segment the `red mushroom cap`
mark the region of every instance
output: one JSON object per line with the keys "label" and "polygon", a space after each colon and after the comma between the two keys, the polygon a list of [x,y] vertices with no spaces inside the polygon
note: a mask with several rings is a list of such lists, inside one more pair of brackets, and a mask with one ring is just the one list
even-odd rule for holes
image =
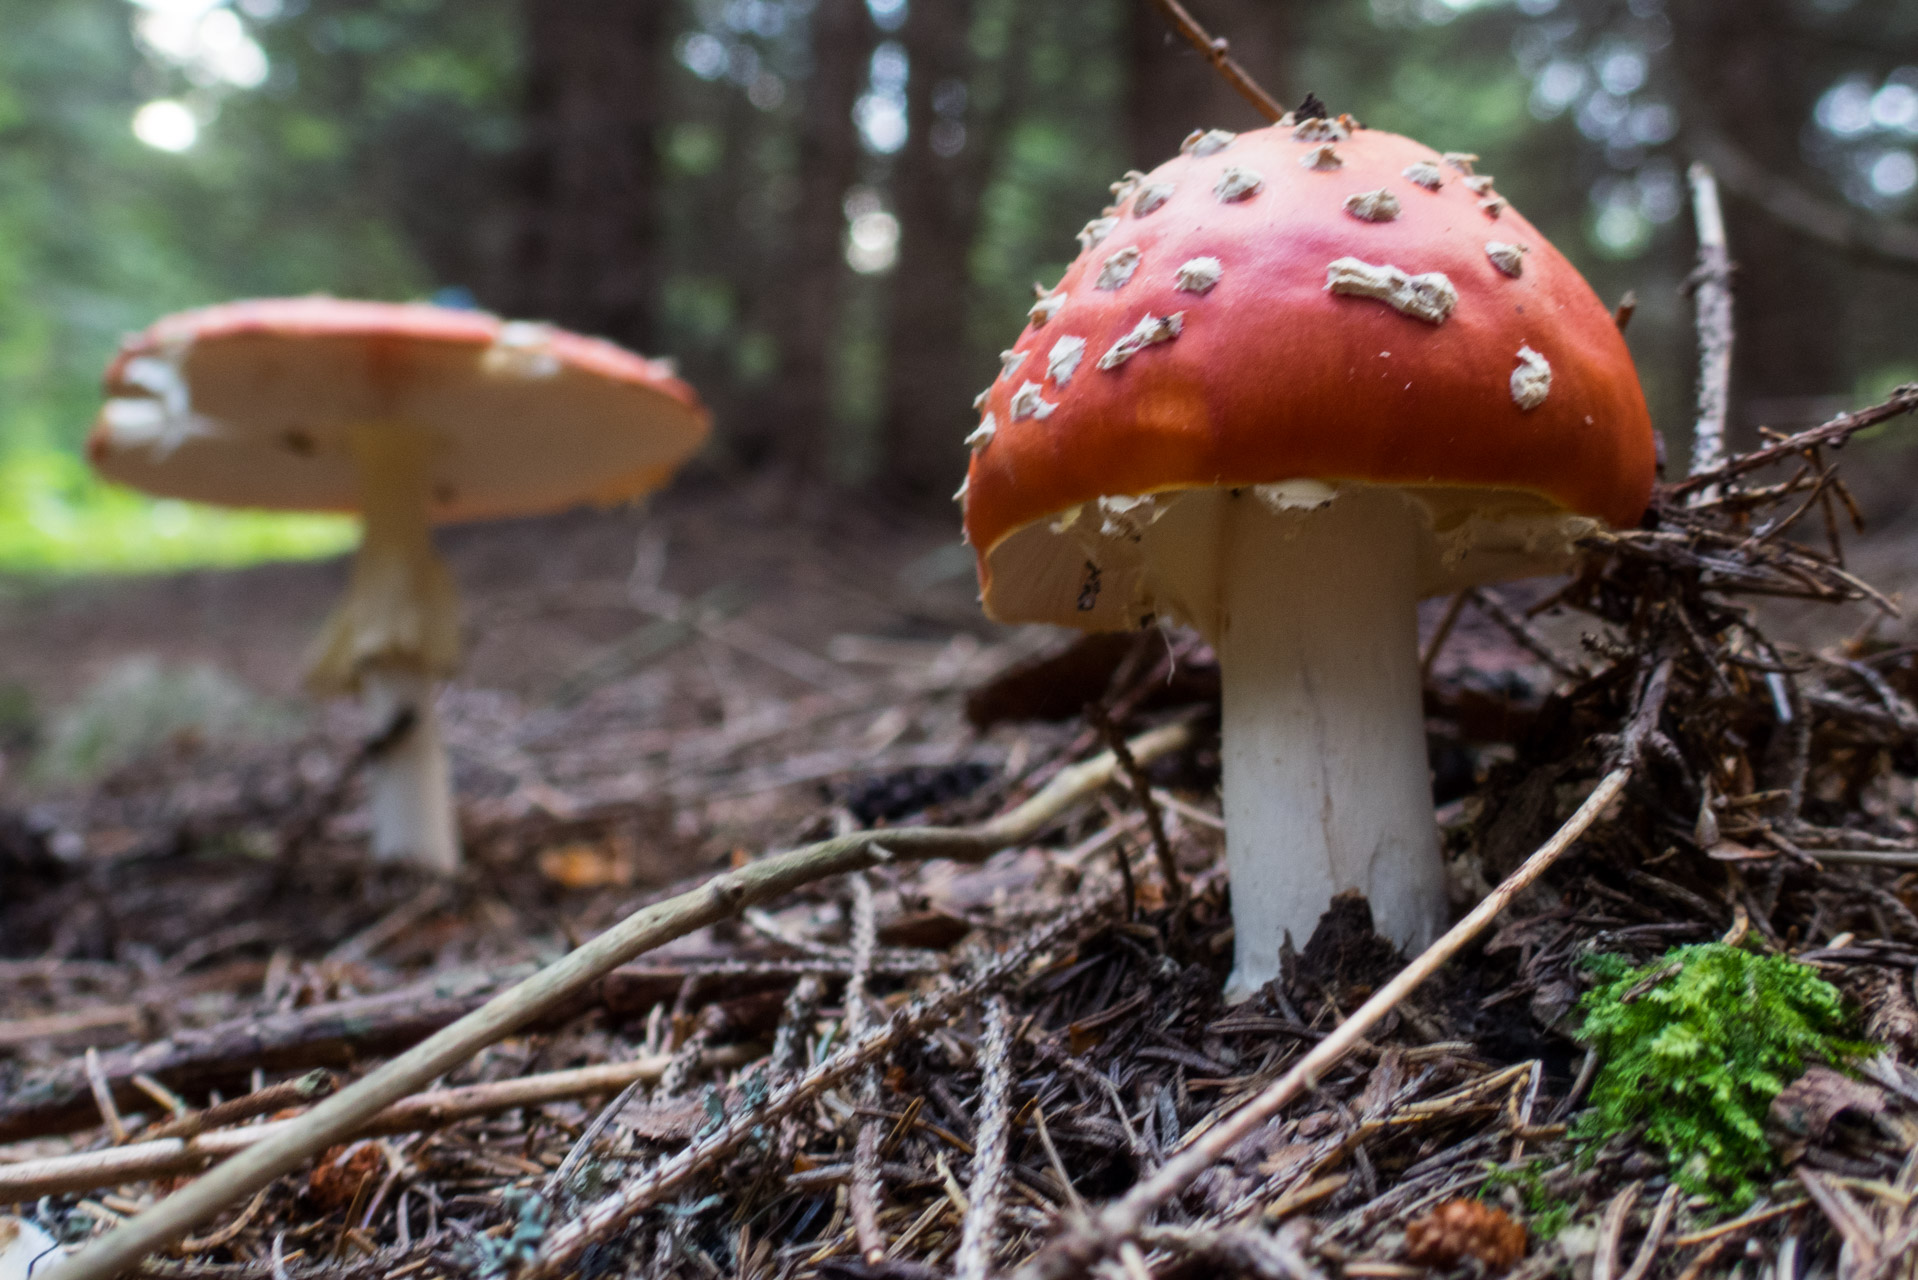
{"label": "red mushroom cap", "polygon": [[106,477],[152,493],[220,504],[298,510],[355,510],[359,492],[345,441],[354,424],[406,421],[435,439],[432,518],[446,522],[623,501],[654,489],[702,442],[710,420],[696,393],[665,366],[605,341],[470,310],[313,296],[236,302],[171,315],[126,340],[104,375],[108,404],[88,437],[88,456]]}
{"label": "red mushroom cap", "polygon": [[1103,496],[1310,480],[1525,491],[1566,511],[1628,526],[1643,512],[1654,477],[1654,435],[1633,363],[1610,314],[1575,268],[1471,171],[1471,160],[1342,120],[1282,124],[1244,134],[1196,134],[1179,157],[1120,186],[1118,204],[1081,235],[1089,244],[1040,304],[985,398],[965,493],[965,522],[990,610],[992,550],[1020,529]]}

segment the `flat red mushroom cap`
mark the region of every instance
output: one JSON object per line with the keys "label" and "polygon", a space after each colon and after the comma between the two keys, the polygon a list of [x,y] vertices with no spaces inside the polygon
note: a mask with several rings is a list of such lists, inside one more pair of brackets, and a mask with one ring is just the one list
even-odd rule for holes
{"label": "flat red mushroom cap", "polygon": [[295,510],[354,511],[359,491],[347,442],[353,429],[392,423],[426,431],[433,442],[431,513],[439,522],[516,515],[625,500],[657,488],[704,439],[710,420],[696,393],[661,364],[598,339],[467,310],[313,297],[241,301],[172,315],[127,340],[105,373],[106,406],[88,438],[88,456],[105,477],[148,492],[225,505]]}
{"label": "flat red mushroom cap", "polygon": [[1626,526],[1640,518],[1654,478],[1654,435],[1633,363],[1610,314],[1575,268],[1471,171],[1470,157],[1447,157],[1402,136],[1324,120],[1189,141],[1184,153],[1122,189],[1119,204],[1082,236],[1091,242],[1039,306],[983,401],[966,490],[965,523],[992,609],[991,551],[1018,530],[1103,496],[1305,480],[1522,490],[1575,513]]}

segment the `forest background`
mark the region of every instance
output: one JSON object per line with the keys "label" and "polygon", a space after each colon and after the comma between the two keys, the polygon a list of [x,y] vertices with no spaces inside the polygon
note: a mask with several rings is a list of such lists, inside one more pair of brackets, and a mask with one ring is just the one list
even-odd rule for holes
{"label": "forest background", "polygon": [[[353,536],[341,521],[210,513],[103,489],[76,452],[97,403],[97,375],[120,336],[171,310],[242,296],[314,292],[459,304],[552,321],[674,359],[715,409],[717,428],[694,482],[770,476],[803,504],[854,491],[879,504],[941,503],[963,473],[970,401],[1023,321],[1033,282],[1056,280],[1119,174],[1159,163],[1193,127],[1254,128],[1261,120],[1140,0],[0,0],[0,569],[136,569],[340,550]],[[1734,429],[1793,428],[1917,375],[1918,4],[1901,0],[1194,0],[1193,11],[1280,100],[1305,96],[1446,150],[1475,151],[1511,199],[1584,270],[1607,302],[1637,293],[1629,338],[1658,421],[1682,447],[1694,356],[1684,284],[1694,258],[1684,166],[1709,159],[1725,187],[1738,280]],[[1885,464],[1862,469],[1883,510],[1918,480],[1918,462],[1884,442]]]}

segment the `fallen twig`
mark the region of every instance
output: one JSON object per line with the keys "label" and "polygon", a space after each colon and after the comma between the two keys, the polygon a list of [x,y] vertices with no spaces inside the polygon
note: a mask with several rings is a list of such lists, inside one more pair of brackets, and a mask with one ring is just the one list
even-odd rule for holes
{"label": "fallen twig", "polygon": [[1918,409],[1918,382],[1898,386],[1881,402],[1863,409],[1839,414],[1819,425],[1733,457],[1707,470],[1696,472],[1679,482],[1664,488],[1662,496],[1675,499],[1700,488],[1726,480],[1798,455],[1815,446],[1841,444],[1858,432]]}
{"label": "fallen twig", "polygon": [[914,1002],[801,1077],[777,1090],[762,1106],[736,1115],[715,1130],[585,1209],[544,1239],[536,1259],[516,1280],[549,1280],[573,1270],[587,1247],[614,1234],[737,1149],[750,1135],[788,1116],[826,1090],[878,1062],[907,1037],[946,1020],[969,1003],[1019,977],[1037,956],[1112,905],[1104,896],[1081,900],[984,965],[975,976]]}
{"label": "fallen twig", "polygon": [[1011,1016],[1003,999],[995,996],[987,1002],[979,1051],[981,1078],[976,1149],[961,1242],[955,1265],[956,1280],[986,1280],[992,1269],[998,1226],[998,1217],[1006,1186],[1012,1074],[1010,1055]]}
{"label": "fallen twig", "polygon": [[174,1119],[146,1130],[140,1136],[143,1141],[175,1137],[184,1138],[287,1108],[309,1105],[333,1092],[336,1083],[329,1071],[315,1070],[300,1076]]}
{"label": "fallen twig", "polygon": [[[209,1217],[350,1135],[386,1107],[551,1008],[575,996],[603,974],[654,947],[810,882],[875,865],[893,857],[979,859],[1038,834],[1069,808],[1108,783],[1118,765],[1109,752],[1061,772],[1043,791],[1008,813],[974,828],[906,828],[856,833],[767,858],[713,878],[700,888],[641,910],[322,1103],[284,1131],[253,1146],[125,1224],[107,1232],[61,1264],[43,1280],[109,1280],[149,1252],[175,1240]],[[1180,722],[1142,734],[1131,743],[1135,757],[1143,761],[1177,750],[1190,740],[1190,727]]]}
{"label": "fallen twig", "polygon": [[[884,1260],[886,1239],[878,1224],[881,1195],[880,1145],[882,1122],[873,1116],[857,1117],[852,1181],[847,1196],[861,1252],[870,1266]],[[844,998],[844,1021],[848,1040],[858,1040],[871,1022],[867,985],[875,944],[876,925],[874,901],[869,879],[861,872],[848,877],[852,892],[851,936],[853,963]],[[876,1107],[878,1084],[875,1072],[869,1067],[859,1081],[858,1095],[864,1107]]]}
{"label": "fallen twig", "polygon": [[[149,1139],[103,1150],[0,1164],[0,1204],[30,1201],[43,1196],[193,1172],[295,1129],[304,1117],[295,1117],[246,1127],[212,1130],[191,1135]],[[383,1134],[402,1133],[444,1126],[470,1117],[619,1090],[635,1082],[658,1079],[670,1062],[670,1055],[659,1054],[620,1062],[417,1094],[404,1099],[370,1118],[342,1141]],[[745,1056],[740,1050],[707,1050],[708,1064],[737,1064]]]}
{"label": "fallen twig", "polygon": [[[342,1000],[288,1012],[236,1018],[203,1028],[180,1030],[165,1040],[100,1056],[100,1071],[117,1104],[151,1110],[151,1102],[132,1084],[135,1075],[148,1075],[177,1092],[190,1093],[245,1080],[254,1068],[276,1071],[348,1066],[365,1058],[412,1045],[492,1000],[499,993],[499,978],[471,973],[444,975],[436,980],[379,995]],[[0,1097],[0,1142],[65,1132],[98,1122],[98,1109],[84,1059],[74,1059],[46,1071],[29,1073]]]}
{"label": "fallen twig", "polygon": [[1137,1235],[1151,1214],[1244,1138],[1298,1096],[1312,1088],[1326,1072],[1359,1044],[1367,1032],[1490,923],[1517,894],[1557,861],[1623,791],[1632,774],[1631,764],[1621,764],[1608,773],[1555,835],[1449,931],[1386,984],[1281,1077],[1202,1134],[1116,1202],[1056,1239],[1016,1273],[1017,1280],[1063,1280],[1081,1274]]}

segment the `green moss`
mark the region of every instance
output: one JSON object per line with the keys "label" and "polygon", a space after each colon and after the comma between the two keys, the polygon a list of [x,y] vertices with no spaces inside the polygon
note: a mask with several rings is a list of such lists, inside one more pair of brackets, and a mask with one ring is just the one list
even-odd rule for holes
{"label": "green moss", "polygon": [[1557,1161],[1543,1156],[1529,1159],[1516,1166],[1489,1164],[1478,1194],[1480,1199],[1491,1200],[1508,1187],[1514,1189],[1523,1207],[1527,1229],[1536,1240],[1547,1241],[1555,1238],[1571,1220],[1577,1204],[1556,1193],[1548,1183],[1546,1175],[1557,1166]]}
{"label": "green moss", "polygon": [[1763,1127],[1769,1104],[1812,1061],[1843,1065],[1875,1052],[1876,1046],[1845,1036],[1849,1017],[1840,993],[1805,965],[1716,943],[1677,948],[1652,965],[1637,968],[1618,955],[1595,955],[1587,962],[1601,982],[1580,1001],[1583,1020],[1577,1037],[1602,1055],[1588,1109],[1574,1128],[1574,1137],[1588,1145],[1642,1125],[1646,1139],[1667,1152],[1677,1184],[1724,1207],[1737,1208],[1752,1201],[1777,1164]]}

